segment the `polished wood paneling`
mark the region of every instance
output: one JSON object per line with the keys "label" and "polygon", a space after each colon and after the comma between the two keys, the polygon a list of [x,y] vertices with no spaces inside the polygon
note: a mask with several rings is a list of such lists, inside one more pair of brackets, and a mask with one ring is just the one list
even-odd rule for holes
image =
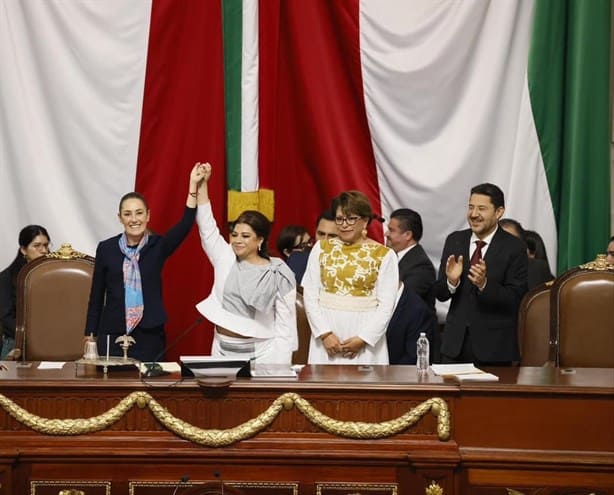
{"label": "polished wood paneling", "polygon": [[89,418],[104,413],[136,390],[146,392],[176,417],[195,427],[206,429],[231,429],[261,414],[283,393],[295,392],[326,416],[337,420],[379,423],[397,418],[424,401],[438,396],[446,401],[451,415],[451,438],[444,442],[437,436],[436,416],[428,414],[412,427],[392,437],[370,440],[335,437],[311,423],[296,407],[281,411],[271,424],[252,437],[225,447],[209,447],[185,440],[164,428],[149,409],[135,406],[104,431],[77,436],[54,436],[37,433],[0,409],[0,494],[30,493],[34,482],[40,495],[47,481],[93,481],[111,484],[111,494],[143,493],[145,484],[156,485],[155,493],[170,493],[184,474],[192,480],[216,482],[216,473],[233,486],[243,485],[246,495],[256,494],[264,486],[296,490],[296,495],[360,493],[378,493],[366,489],[397,490],[399,495],[422,494],[434,480],[447,494],[498,493],[508,488],[532,494],[554,489],[592,490],[596,493],[614,494],[614,369],[501,368],[489,370],[501,377],[498,383],[454,383],[435,376],[419,377],[412,366],[307,366],[297,379],[238,379],[226,387],[202,387],[195,381],[172,376],[141,381],[134,370],[112,370],[107,377],[97,370],[67,363],[62,370],[43,370],[6,362],[8,369],[0,372],[0,393],[29,412],[45,418]]}

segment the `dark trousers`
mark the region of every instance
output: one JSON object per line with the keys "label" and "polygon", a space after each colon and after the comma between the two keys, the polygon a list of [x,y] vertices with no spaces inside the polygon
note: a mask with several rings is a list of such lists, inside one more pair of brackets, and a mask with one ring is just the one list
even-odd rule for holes
{"label": "dark trousers", "polygon": [[472,363],[477,366],[511,366],[512,362],[488,362],[480,360],[474,355],[470,329],[466,327],[462,348],[458,356],[452,357],[446,355],[442,353],[441,357],[444,364],[463,363]]}

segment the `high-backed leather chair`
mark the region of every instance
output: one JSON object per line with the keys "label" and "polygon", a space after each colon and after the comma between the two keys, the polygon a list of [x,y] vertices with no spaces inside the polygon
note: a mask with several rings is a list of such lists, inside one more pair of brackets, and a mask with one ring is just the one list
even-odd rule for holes
{"label": "high-backed leather chair", "polygon": [[552,289],[551,309],[552,331],[556,338],[556,347],[555,364],[561,367],[614,367],[614,265],[605,262],[605,255],[599,255],[596,261],[570,270],[556,279]]}
{"label": "high-backed leather chair", "polygon": [[94,258],[74,251],[69,244],[63,244],[59,250],[26,264],[18,274],[17,285],[16,343],[14,353],[15,358],[31,361],[45,360],[54,361],[66,361],[79,359],[83,354],[83,338],[90,290],[94,266]]}
{"label": "high-backed leather chair", "polygon": [[550,310],[550,299],[552,282],[547,282],[536,287],[526,293],[520,304],[518,324],[518,335],[521,358],[520,366],[541,366],[546,365],[551,355],[550,350],[555,338],[551,337]]}
{"label": "high-backed leather chair", "polygon": [[297,325],[298,337],[298,350],[293,353],[292,360],[292,364],[307,364],[311,334],[311,329],[306,315],[303,298],[302,287],[299,287],[297,291],[296,304]]}

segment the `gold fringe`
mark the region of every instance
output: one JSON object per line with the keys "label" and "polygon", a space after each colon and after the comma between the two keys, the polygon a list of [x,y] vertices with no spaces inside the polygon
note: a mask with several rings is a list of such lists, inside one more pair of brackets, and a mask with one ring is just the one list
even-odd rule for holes
{"label": "gold fringe", "polygon": [[197,428],[174,416],[146,392],[133,392],[119,402],[119,404],[100,415],[89,418],[69,419],[53,419],[43,418],[30,413],[0,393],[0,407],[20,423],[39,433],[59,436],[82,435],[106,429],[128,412],[135,404],[141,408],[148,407],[156,419],[170,431],[182,438],[207,447],[223,447],[251,437],[267,428],[283,409],[288,410],[294,406],[313,424],[330,434],[341,437],[355,439],[374,439],[390,437],[399,433],[416,424],[422,417],[430,412],[437,417],[437,432],[439,440],[444,441],[450,439],[450,417],[447,403],[441,398],[428,399],[398,418],[380,423],[371,423],[335,420],[318,411],[306,400],[295,393],[286,393],[280,396],[270,405],[268,409],[256,417],[235,427],[224,430]]}
{"label": "gold fringe", "polygon": [[259,189],[261,190],[250,192],[244,192],[228,190],[228,221],[233,222],[244,210],[257,210],[266,216],[269,221],[273,221],[274,217],[274,191],[269,189]]}

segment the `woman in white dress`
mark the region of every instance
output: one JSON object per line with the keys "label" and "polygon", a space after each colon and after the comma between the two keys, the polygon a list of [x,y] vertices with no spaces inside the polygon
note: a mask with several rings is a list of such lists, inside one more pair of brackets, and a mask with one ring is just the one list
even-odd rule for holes
{"label": "woman in white dress", "polygon": [[372,208],[367,197],[359,191],[346,191],[333,200],[332,207],[338,229],[338,238],[319,241],[312,249],[305,274],[302,280],[306,313],[312,330],[308,360],[309,364],[388,364],[388,355],[385,332],[396,302],[398,285],[398,264],[395,253],[387,247],[368,238],[367,227],[373,218]]}
{"label": "woman in white dress", "polygon": [[211,294],[196,306],[200,313],[216,326],[210,355],[254,359],[256,363],[273,364],[290,364],[293,351],[298,347],[296,316],[296,284],[294,274],[280,258],[269,257],[267,243],[270,231],[270,222],[260,212],[248,210],[242,213],[234,223],[230,235],[230,244],[223,238],[213,216],[207,185],[211,174],[211,164],[203,164],[204,180],[198,191],[198,209],[196,217],[202,246],[214,268],[214,282]]}

